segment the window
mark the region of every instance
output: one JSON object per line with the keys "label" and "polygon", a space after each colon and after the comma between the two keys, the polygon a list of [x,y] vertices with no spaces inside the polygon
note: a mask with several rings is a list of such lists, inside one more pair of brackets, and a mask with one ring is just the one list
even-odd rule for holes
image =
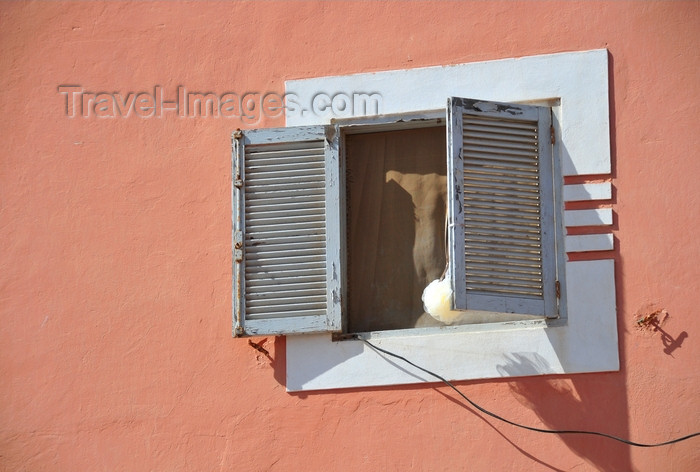
{"label": "window", "polygon": [[[522,315],[558,318],[555,284],[557,280],[554,208],[551,115],[550,108],[451,98],[441,120],[406,120],[367,125],[346,135],[344,127],[291,128],[238,132],[234,138],[236,163],[234,212],[238,245],[234,263],[236,287],[235,334],[293,334],[319,332],[357,332],[442,325],[422,309],[421,295],[426,285],[441,275],[445,266],[446,234],[449,241],[450,284],[454,294],[451,309],[464,311],[465,323],[483,319],[484,312],[493,320],[506,321]],[[399,129],[387,131],[388,123]]]}
{"label": "window", "polygon": [[[555,283],[543,283],[540,308],[524,310],[521,302],[516,309],[503,307],[499,294],[473,292],[457,289],[455,303],[487,313],[501,311],[532,312],[512,319],[485,318],[486,323],[371,332],[373,342],[407,356],[453,380],[464,379],[617,370],[618,362],[615,311],[614,268],[611,252],[583,260],[566,259],[574,252],[611,250],[613,240],[606,227],[612,223],[612,209],[563,210],[561,201],[610,199],[610,159],[608,109],[607,50],[598,50],[449,66],[289,81],[286,90],[306,99],[320,92],[370,90],[383,97],[382,113],[404,116],[422,110],[437,110],[448,96],[483,97],[487,101],[527,104],[548,105],[556,138],[551,159],[539,160],[538,165],[549,161],[551,177],[539,180],[552,183],[551,189],[540,188],[542,251],[541,276]],[[413,383],[427,380],[421,372],[396,368],[357,341],[334,341],[329,333],[293,335],[287,338],[287,390],[304,390]],[[274,152],[288,152],[273,146],[289,146],[304,150],[302,159],[312,161],[322,154],[325,163],[337,161],[337,169],[325,169],[324,195],[345,202],[345,187],[327,176],[345,176],[340,153],[362,142],[362,133],[349,134],[347,123],[329,125],[330,117],[303,114],[287,117],[288,130],[280,131],[265,130],[244,132],[238,152],[272,160]],[[335,260],[336,249],[317,256],[316,269],[324,267],[326,299],[310,286],[324,279],[318,272],[306,282],[304,302],[340,316],[320,322],[317,314],[303,321],[293,310],[283,317],[288,325],[284,332],[342,331],[345,296],[341,282],[347,280],[341,260]],[[451,255],[461,254],[456,247],[463,243],[465,267],[463,281],[454,279],[453,285],[465,287],[485,276],[497,281],[502,271],[481,272],[470,269],[470,264],[482,262],[469,255],[470,247],[483,247],[484,234],[458,236],[461,222],[454,219],[457,210],[451,208],[450,235]],[[344,215],[330,212],[324,246],[346,248],[329,228],[335,225],[338,234],[345,234]],[[522,214],[518,210],[525,201],[505,201],[503,193],[497,215],[504,224],[516,224],[502,217]],[[269,322],[257,314],[243,322],[247,333],[271,332]],[[562,227],[600,226],[599,234],[565,235]],[[563,176],[601,176],[590,182],[563,185]],[[281,136],[309,132],[312,136],[300,147]],[[267,313],[274,304],[267,293],[257,304],[258,313]],[[509,250],[529,245],[526,232],[519,241],[503,242]],[[467,224],[480,217],[481,207],[470,202],[476,213],[464,212]],[[470,174],[481,175],[478,169],[463,167],[468,179],[485,186],[481,179],[471,179]],[[243,238],[234,231],[234,251],[245,249]],[[245,279],[234,276],[235,287],[243,294]],[[296,305],[279,286],[267,287],[283,292],[282,302]],[[455,99],[454,104],[469,109],[475,102]],[[465,113],[451,113],[447,126],[459,130],[451,121]],[[319,216],[308,208],[307,224]],[[459,186],[446,186],[446,193],[455,195]],[[274,223],[261,221],[258,228],[265,230]],[[259,178],[278,178],[293,175],[283,173]],[[464,138],[445,131],[457,143]],[[506,277],[514,288],[520,279]],[[375,125],[382,119],[362,119]],[[538,140],[550,135],[538,130]],[[300,209],[287,207],[288,216]],[[268,257],[260,250],[260,263]],[[318,195],[306,195],[310,203]],[[486,254],[503,258],[504,253]],[[296,263],[287,255],[286,263]],[[487,266],[502,268],[487,261]]]}

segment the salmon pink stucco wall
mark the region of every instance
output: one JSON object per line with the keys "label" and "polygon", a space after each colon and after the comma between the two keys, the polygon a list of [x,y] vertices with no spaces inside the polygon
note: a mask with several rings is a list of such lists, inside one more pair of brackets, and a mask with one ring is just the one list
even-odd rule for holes
{"label": "salmon pink stucco wall", "polygon": [[[700,464],[700,439],[660,448],[636,449],[601,438],[537,434],[484,418],[440,384],[290,394],[285,391],[285,338],[266,337],[267,356],[231,335],[231,131],[238,127],[284,125],[283,117],[262,117],[258,123],[223,117],[182,118],[172,111],[149,117],[149,96],[143,95],[126,118],[68,116],[65,85],[107,94],[160,93],[172,101],[179,85],[198,92],[282,92],[285,80],[608,48],[613,196],[615,250],[605,256],[615,258],[620,372],[461,382],[458,387],[476,402],[510,419],[537,427],[597,430],[643,442],[659,442],[700,430],[700,294],[700,186],[700,129],[696,113],[700,97],[700,2],[250,2],[4,2],[0,6],[0,467],[6,471],[419,470],[521,470],[692,471]],[[663,332],[637,328],[635,319],[651,309],[667,310]]]}

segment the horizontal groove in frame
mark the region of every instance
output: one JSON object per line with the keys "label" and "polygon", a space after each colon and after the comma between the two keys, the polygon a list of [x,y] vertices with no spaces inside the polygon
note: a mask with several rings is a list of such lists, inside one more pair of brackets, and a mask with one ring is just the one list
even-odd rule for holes
{"label": "horizontal groove in frame", "polygon": [[539,214],[539,202],[530,200],[512,200],[508,203],[504,202],[494,202],[483,199],[465,198],[465,204],[469,207],[469,211],[476,209],[484,211],[491,211],[495,213],[499,212],[505,214],[516,212],[525,212],[530,213],[534,212]]}
{"label": "horizontal groove in frame", "polygon": [[599,251],[607,251],[614,250],[614,239],[612,233],[605,233],[603,234],[568,235],[565,237],[565,247],[567,253],[579,253]]}
{"label": "horizontal groove in frame", "polygon": [[612,198],[612,184],[609,182],[598,182],[600,183],[568,184],[563,186],[563,198],[565,202],[592,202],[602,200],[608,200]]}
{"label": "horizontal groove in frame", "polygon": [[541,279],[534,279],[526,281],[502,279],[498,279],[490,275],[479,276],[475,275],[467,279],[467,289],[474,289],[478,287],[481,290],[488,291],[493,289],[504,290],[512,289],[514,291],[528,291],[533,295],[542,293],[542,286]]}
{"label": "horizontal groove in frame", "polygon": [[291,184],[286,182],[272,185],[256,185],[246,186],[245,191],[245,202],[255,200],[273,198],[273,197],[283,195],[290,197],[298,195],[309,195],[316,193],[325,195],[325,181],[317,181],[307,182],[305,186],[303,182],[296,182]]}
{"label": "horizontal groove in frame", "polygon": [[533,121],[523,120],[505,120],[501,118],[492,118],[484,116],[479,116],[466,113],[463,113],[463,127],[468,129],[471,126],[484,126],[490,129],[515,130],[522,130],[527,132],[531,132],[537,129],[537,123]]}
{"label": "horizontal groove in frame", "polygon": [[325,306],[321,308],[299,309],[298,308],[292,309],[288,309],[285,311],[275,311],[274,309],[270,310],[247,312],[245,317],[249,320],[254,320],[277,319],[284,318],[307,317],[324,317],[326,314],[326,308]]}
{"label": "horizontal groove in frame", "polygon": [[246,219],[247,232],[252,235],[258,234],[258,239],[262,239],[260,234],[267,232],[274,232],[283,229],[292,229],[311,225],[321,227],[325,224],[325,216],[323,213],[317,215],[299,216],[284,218],[279,218],[264,220],[250,220]]}
{"label": "horizontal groove in frame", "polygon": [[[489,182],[487,191],[502,190],[530,191],[533,193],[539,193],[539,186],[537,182],[523,182],[519,179],[511,179],[507,181],[504,179],[499,179]],[[464,185],[476,189],[483,188],[485,179],[472,178],[469,174],[465,174],[464,179]]]}
{"label": "horizontal groove in frame", "polygon": [[613,224],[613,214],[611,208],[601,208],[597,209],[573,210],[564,210],[564,222],[566,227],[589,226],[605,226]]}
{"label": "horizontal groove in frame", "polygon": [[253,204],[259,204],[258,200],[264,200],[271,204],[276,201],[285,201],[292,202],[294,201],[314,197],[319,201],[323,201],[325,197],[325,184],[316,184],[307,188],[301,187],[290,189],[282,188],[272,189],[263,187],[257,191],[246,189],[245,196],[246,205]]}
{"label": "horizontal groove in frame", "polygon": [[499,149],[493,149],[485,147],[473,146],[467,144],[463,144],[463,159],[475,159],[487,161],[510,162],[518,164],[528,165],[537,160],[537,149],[531,150],[526,152],[522,151]]}
{"label": "horizontal groove in frame", "polygon": [[325,183],[325,176],[322,174],[301,174],[301,175],[278,177],[259,177],[254,179],[248,178],[245,180],[246,190],[262,187],[284,185],[292,186],[294,185],[303,186],[313,182]]}
{"label": "horizontal groove in frame", "polygon": [[245,164],[245,168],[246,174],[252,175],[256,175],[268,173],[272,171],[292,171],[301,169],[305,169],[311,172],[323,172],[325,168],[324,165],[325,154],[320,154],[317,156],[306,156],[294,158],[282,159],[249,159]]}
{"label": "horizontal groove in frame", "polygon": [[468,226],[469,233],[465,233],[465,239],[474,232],[478,232],[480,234],[488,233],[499,234],[507,234],[514,238],[513,232],[517,230],[517,237],[523,239],[536,238],[540,238],[540,229],[539,225],[520,226],[507,224],[502,222],[497,223],[480,221],[473,221],[469,222],[465,222]]}
{"label": "horizontal groove in frame", "polygon": [[280,166],[289,167],[293,167],[301,165],[314,166],[324,162],[325,156],[325,149],[319,149],[312,152],[304,153],[297,153],[293,155],[288,153],[278,153],[262,154],[246,153],[245,158],[245,167],[246,171],[250,170],[255,171],[263,171],[268,168]]}
{"label": "horizontal groove in frame", "polygon": [[277,238],[273,241],[266,239],[260,242],[256,241],[247,240],[245,244],[246,251],[250,250],[254,251],[261,250],[275,251],[286,250],[288,251],[298,249],[316,248],[320,250],[325,250],[325,237],[322,235],[312,235],[314,236],[309,236],[294,238]]}
{"label": "horizontal groove in frame", "polygon": [[281,264],[279,256],[271,257],[258,257],[246,260],[246,269],[249,269],[271,267],[279,265],[288,266],[297,263],[325,262],[326,258],[324,252],[323,254],[319,254],[299,256],[290,255],[284,258],[283,264]]}
{"label": "horizontal groove in frame", "polygon": [[287,298],[259,300],[251,300],[246,297],[246,316],[265,313],[270,314],[274,313],[276,317],[283,316],[285,311],[308,310],[325,310],[326,306],[326,296],[325,294],[313,297]]}
{"label": "horizontal groove in frame", "polygon": [[512,287],[507,288],[503,287],[493,286],[481,284],[475,284],[472,286],[468,286],[466,290],[486,294],[496,294],[506,296],[522,296],[531,297],[534,299],[541,299],[543,295],[542,290],[534,290],[516,289]]}
{"label": "horizontal groove in frame", "polygon": [[468,159],[464,166],[464,174],[469,175],[473,178],[482,178],[490,181],[504,178],[508,180],[518,179],[522,179],[535,182],[539,181],[538,169],[535,165],[528,168],[521,166],[501,165],[499,166],[482,162],[474,162]]}
{"label": "horizontal groove in frame", "polygon": [[472,125],[468,125],[465,130],[464,136],[465,140],[480,142],[490,142],[494,141],[499,142],[527,143],[528,144],[537,143],[537,133],[533,130],[524,130],[510,129]]}
{"label": "horizontal groove in frame", "polygon": [[466,151],[464,156],[469,155],[469,151],[474,150],[475,152],[512,154],[517,155],[536,155],[537,151],[537,143],[523,143],[492,141],[482,141],[471,139],[467,136],[464,137],[463,144]]}
{"label": "horizontal groove in frame", "polygon": [[466,234],[465,241],[469,244],[478,244],[482,243],[487,244],[511,244],[525,246],[540,247],[540,239],[539,234],[535,235],[524,233],[525,234],[503,232],[501,233],[478,233],[471,231]]}
{"label": "horizontal groove in frame", "polygon": [[316,276],[303,278],[295,277],[289,277],[282,279],[281,278],[273,280],[267,279],[259,279],[248,281],[246,285],[249,288],[262,291],[272,291],[276,289],[279,289],[287,291],[295,290],[316,289],[322,287],[325,293],[325,276]]}
{"label": "horizontal groove in frame", "polygon": [[295,170],[301,168],[311,171],[317,171],[324,168],[324,153],[317,156],[308,156],[284,159],[279,158],[273,159],[249,159],[245,164],[245,168],[246,174],[260,174],[276,170],[284,171],[289,170]]}
{"label": "horizontal groove in frame", "polygon": [[246,216],[246,224],[253,224],[256,222],[260,222],[271,221],[278,224],[283,224],[285,220],[297,218],[300,218],[298,221],[306,221],[301,218],[316,217],[325,215],[325,208],[307,208],[284,209],[278,210],[276,206],[264,212],[249,212]]}
{"label": "horizontal groove in frame", "polygon": [[250,172],[246,171],[246,182],[259,182],[261,181],[266,182],[278,180],[294,179],[300,177],[309,176],[324,177],[323,169],[315,169],[308,167],[302,167],[294,169],[282,169],[278,168],[274,170],[271,169],[263,172]]}
{"label": "horizontal groove in frame", "polygon": [[325,284],[320,287],[317,285],[311,288],[292,289],[282,286],[276,286],[269,290],[263,290],[259,288],[248,293],[246,297],[247,306],[262,306],[272,304],[277,304],[283,300],[292,300],[325,303],[326,297]]}
{"label": "horizontal groove in frame", "polygon": [[490,165],[473,165],[469,162],[466,162],[464,170],[464,174],[473,179],[479,179],[487,181],[497,181],[501,180],[512,181],[520,181],[539,182],[539,177],[537,167],[533,166],[528,169],[516,168],[512,166],[502,166],[498,167]]}
{"label": "horizontal groove in frame", "polygon": [[245,243],[246,246],[276,245],[299,242],[314,241],[325,241],[326,237],[324,228],[287,229],[282,227],[279,231],[267,231],[265,239],[261,239],[254,235],[246,234]]}
{"label": "horizontal groove in frame", "polygon": [[279,155],[295,155],[295,153],[302,155],[317,152],[324,149],[325,145],[324,140],[311,140],[309,141],[287,141],[279,143],[249,143],[245,144],[245,151],[246,155],[252,154],[259,155],[272,154],[279,153]]}
{"label": "horizontal groove in frame", "polygon": [[537,161],[527,162],[516,162],[497,159],[485,160],[487,159],[475,159],[468,156],[464,161],[464,167],[473,172],[479,172],[497,174],[501,174],[505,172],[521,175],[527,178],[536,178],[538,175]]}
{"label": "horizontal groove in frame", "polygon": [[541,260],[518,260],[512,259],[495,261],[490,256],[474,254],[470,256],[466,263],[468,267],[472,265],[483,264],[491,264],[506,267],[510,267],[528,269],[533,269],[541,272]]}
{"label": "horizontal groove in frame", "polygon": [[526,263],[530,263],[537,266],[541,266],[541,258],[539,252],[506,251],[481,248],[472,248],[465,251],[465,262],[466,266],[469,266],[472,260],[489,260],[495,263],[509,264],[513,262]]}
{"label": "horizontal groove in frame", "polygon": [[263,226],[258,228],[256,232],[247,232],[244,243],[246,247],[265,247],[278,246],[287,244],[312,243],[322,242],[326,241],[325,227],[317,226],[309,226],[302,228],[296,228],[289,224],[278,227],[272,226]]}
{"label": "horizontal groove in frame", "polygon": [[507,207],[503,205],[489,205],[482,203],[465,200],[465,218],[477,218],[489,215],[496,219],[505,219],[514,223],[523,220],[528,220],[539,221],[539,206],[530,204],[515,205],[511,205]]}
{"label": "horizontal groove in frame", "polygon": [[520,141],[528,141],[537,140],[537,133],[536,128],[529,126],[525,128],[517,127],[504,127],[494,126],[493,124],[489,125],[473,120],[468,120],[462,123],[465,125],[465,134],[476,139],[488,139],[493,136],[496,140],[501,139],[507,140],[512,139],[516,139]]}
{"label": "horizontal groove in frame", "polygon": [[466,198],[476,198],[481,197],[496,201],[505,200],[510,201],[514,199],[518,199],[535,200],[539,201],[539,189],[535,187],[530,187],[520,190],[501,188],[496,188],[492,186],[488,188],[481,187],[470,183],[469,185],[465,185],[463,189]]}
{"label": "horizontal groove in frame", "polygon": [[295,257],[310,256],[317,256],[320,249],[311,247],[312,248],[299,248],[291,251],[287,250],[276,251],[272,250],[261,250],[258,248],[250,248],[246,249],[246,255],[250,258],[254,258],[262,260],[264,259],[281,258]]}
{"label": "horizontal groove in frame", "polygon": [[541,277],[514,276],[514,274],[508,274],[488,272],[468,272],[467,275],[468,286],[472,286],[476,284],[492,284],[501,287],[517,287],[517,289],[528,288],[534,291],[541,291],[542,287],[542,281]]}
{"label": "horizontal groove in frame", "polygon": [[281,211],[304,210],[321,210],[325,211],[325,202],[312,199],[309,201],[279,201],[267,203],[263,201],[252,203],[245,207],[251,212],[255,212],[252,210],[269,211]]}
{"label": "horizontal groove in frame", "polygon": [[320,263],[314,262],[304,263],[300,263],[292,265],[272,265],[257,267],[246,267],[246,275],[247,279],[266,280],[286,280],[292,278],[307,278],[310,280],[320,277],[326,278],[326,272],[325,261]]}
{"label": "horizontal groove in frame", "polygon": [[273,220],[256,222],[248,225],[247,233],[251,239],[264,240],[267,236],[272,237],[285,230],[292,231],[316,226],[318,233],[325,232],[324,223],[324,215],[319,216],[313,216],[302,218],[295,218],[293,222],[288,222],[280,223]]}
{"label": "horizontal groove in frame", "polygon": [[469,226],[477,228],[493,228],[495,229],[510,228],[516,231],[533,232],[539,234],[540,228],[539,219],[512,219],[496,217],[492,215],[482,215],[474,213],[465,213],[464,218],[465,226]]}
{"label": "horizontal groove in frame", "polygon": [[538,264],[534,264],[531,266],[519,266],[489,262],[476,262],[471,260],[467,266],[467,273],[472,272],[483,272],[487,270],[500,273],[517,274],[525,275],[529,277],[540,277],[541,271]]}
{"label": "horizontal groove in frame", "polygon": [[494,241],[478,240],[468,239],[465,245],[467,251],[473,250],[486,249],[520,252],[535,253],[540,254],[541,250],[538,240],[519,240],[519,239],[508,241]]}

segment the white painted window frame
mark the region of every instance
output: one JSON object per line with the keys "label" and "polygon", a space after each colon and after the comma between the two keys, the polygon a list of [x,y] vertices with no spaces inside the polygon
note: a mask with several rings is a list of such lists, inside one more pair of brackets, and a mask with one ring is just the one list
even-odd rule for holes
{"label": "white painted window frame", "polygon": [[[448,96],[464,96],[493,101],[553,104],[555,129],[558,139],[554,149],[564,176],[609,174],[611,170],[608,97],[608,53],[605,49],[445,66],[286,81],[286,93],[293,93],[299,103],[311,103],[318,94],[376,93],[381,95],[381,114],[409,113],[442,108]],[[461,380],[553,374],[611,371],[619,370],[615,296],[614,263],[612,259],[565,262],[566,282],[561,294],[567,315],[565,319],[550,321],[541,319],[438,328],[430,330],[398,330],[371,334],[373,343],[401,355],[452,380]],[[300,391],[419,383],[435,380],[406,365],[399,366],[356,340],[333,341],[330,334],[291,336],[287,338],[287,391]],[[565,211],[565,226],[612,224],[612,210]],[[569,252],[612,249],[612,238],[606,234],[594,238],[566,237],[566,247]],[[289,113],[286,122],[287,126],[326,124],[334,117],[307,113]],[[605,198],[606,188],[574,186],[563,196],[572,195],[576,201]]]}

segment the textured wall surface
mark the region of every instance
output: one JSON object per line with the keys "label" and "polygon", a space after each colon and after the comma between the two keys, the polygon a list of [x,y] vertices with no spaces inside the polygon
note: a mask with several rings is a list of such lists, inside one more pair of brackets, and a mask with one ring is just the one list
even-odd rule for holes
{"label": "textured wall surface", "polygon": [[[645,442],[656,442],[700,430],[698,362],[700,251],[697,234],[700,211],[697,105],[700,101],[700,5],[696,2],[474,2],[464,3],[262,2],[246,3],[10,2],[0,4],[0,414],[0,469],[9,471],[334,470],[694,470],[700,462],[698,439],[663,448],[635,449],[600,438],[536,434],[484,419],[439,384],[290,395],[284,391],[285,338],[267,338],[268,357],[231,335],[230,131],[253,124],[231,117],[180,117],[173,111],[150,117],[146,98],[125,118],[67,116],[61,85],[76,85],[89,92],[127,95],[162,88],[166,100],[174,100],[179,85],[198,92],[282,92],[286,79],[457,63],[607,47],[610,53],[612,172],[616,271],[621,372],[459,383],[460,388],[477,402],[513,420],[544,427],[595,429]],[[659,308],[668,314],[659,331],[639,328],[634,320]],[[261,119],[255,126],[282,125],[282,118]]]}

